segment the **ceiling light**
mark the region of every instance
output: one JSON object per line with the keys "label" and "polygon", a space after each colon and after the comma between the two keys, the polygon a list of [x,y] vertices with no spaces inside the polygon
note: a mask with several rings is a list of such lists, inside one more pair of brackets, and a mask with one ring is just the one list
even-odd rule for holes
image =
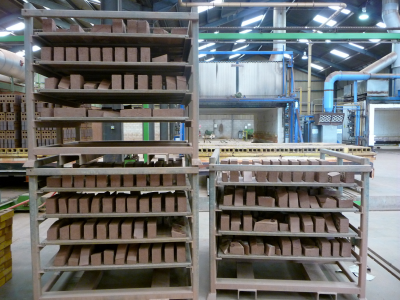
{"label": "ceiling light", "polygon": [[350,55],[348,54],[338,50],[334,49],[335,50],[331,50],[330,53],[338,56],[344,58],[346,58]]}
{"label": "ceiling light", "polygon": [[238,32],[242,34],[247,33],[253,31],[251,29],[247,29],[245,30]]}
{"label": "ceiling light", "polygon": [[216,50],[217,49],[214,49],[210,50],[210,52],[215,52]]}
{"label": "ceiling light", "polygon": [[[320,15],[316,15],[313,19],[315,21],[322,24],[326,22],[329,19]],[[334,26],[337,22],[333,20],[329,20],[326,25],[330,26]]]}
{"label": "ceiling light", "polygon": [[324,32],[317,30],[313,29],[313,32],[322,33]]}
{"label": "ceiling light", "polygon": [[232,59],[237,57],[241,55],[242,54],[237,54],[229,56],[229,59]]}
{"label": "ceiling light", "polygon": [[246,39],[240,39],[235,42],[237,43],[242,43],[246,41]]}
{"label": "ceiling light", "polygon": [[298,41],[302,43],[308,43],[309,42],[308,39],[299,39]]}
{"label": "ceiling light", "polygon": [[206,56],[206,54],[201,54],[197,57],[201,58]]}
{"label": "ceiling light", "polygon": [[199,39],[198,41],[199,43],[204,41],[204,39]]}
{"label": "ceiling light", "polygon": [[362,12],[359,16],[360,21],[361,20],[365,20],[369,18],[369,16],[366,11],[366,7],[364,7],[362,8]]}
{"label": "ceiling light", "polygon": [[331,43],[331,40],[327,39],[329,40],[325,40],[325,43]]}
{"label": "ceiling light", "polygon": [[[198,13],[200,13],[213,8],[216,6],[201,6],[199,7],[198,8]],[[209,2],[211,3],[220,3],[224,1],[222,0],[215,0],[213,1]]]}
{"label": "ceiling light", "polygon": [[233,50],[231,51],[238,51],[248,47],[249,45],[250,44],[243,46]]}
{"label": "ceiling light", "polygon": [[219,32],[220,31],[215,31],[214,34],[218,34]]}
{"label": "ceiling light", "polygon": [[32,51],[35,52],[41,50],[41,47],[35,45],[32,47]]}
{"label": "ceiling light", "polygon": [[386,24],[382,22],[379,22],[375,25],[381,28],[386,28]]}
{"label": "ceiling light", "polygon": [[211,58],[204,60],[207,62],[214,60],[214,57],[211,57]]}
{"label": "ceiling light", "polygon": [[211,46],[215,45],[215,43],[208,43],[208,44],[201,46],[197,49],[201,50]]}
{"label": "ceiling light", "polygon": [[370,43],[371,42],[377,43],[380,42],[380,39],[369,39]]}
{"label": "ceiling light", "polygon": [[1,32],[0,33],[0,37],[8,36],[8,35],[12,33],[5,31]]}
{"label": "ceiling light", "polygon": [[22,22],[20,22],[16,24],[8,27],[5,29],[8,31],[14,31],[23,30],[25,28],[25,24]]}
{"label": "ceiling light", "polygon": [[[342,8],[341,13],[348,15],[351,11],[347,9],[343,9]],[[340,7],[338,6],[329,6],[330,9],[336,10],[336,11],[340,9]]]}
{"label": "ceiling light", "polygon": [[364,47],[363,46],[352,43],[349,43],[349,45],[362,49],[364,49]]}
{"label": "ceiling light", "polygon": [[242,22],[241,25],[242,26],[246,26],[253,23],[257,22],[263,19],[264,17],[264,15],[259,15],[259,16],[252,18]]}
{"label": "ceiling light", "polygon": [[325,69],[321,66],[317,65],[313,63],[311,63],[311,67],[314,68],[318,70],[322,70]]}
{"label": "ceiling light", "polygon": [[303,60],[306,60],[308,58],[306,53],[305,51],[302,57]]}
{"label": "ceiling light", "polygon": [[17,55],[23,57],[25,56],[25,50],[21,50],[23,51],[19,51],[15,53]]}

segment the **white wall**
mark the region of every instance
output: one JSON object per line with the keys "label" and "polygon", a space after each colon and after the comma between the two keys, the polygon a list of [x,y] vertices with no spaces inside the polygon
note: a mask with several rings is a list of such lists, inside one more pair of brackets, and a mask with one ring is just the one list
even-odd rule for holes
{"label": "white wall", "polygon": [[284,143],[284,129],[282,125],[282,120],[283,108],[270,108],[254,115],[255,139],[265,142],[273,142]]}

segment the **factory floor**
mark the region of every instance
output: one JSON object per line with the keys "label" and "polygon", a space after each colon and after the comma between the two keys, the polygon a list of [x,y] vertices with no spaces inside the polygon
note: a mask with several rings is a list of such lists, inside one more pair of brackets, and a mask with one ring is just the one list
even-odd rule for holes
{"label": "factory floor", "polygon": [[[400,269],[400,223],[400,206],[396,206],[400,199],[400,175],[398,171],[400,166],[400,151],[378,150],[378,156],[374,164],[375,170],[375,177],[371,182],[370,191],[372,207],[388,209],[391,207],[399,210],[381,211],[371,211],[369,223],[369,248],[376,252],[395,267]],[[32,299],[32,281],[31,268],[30,245],[29,213],[16,213],[14,217],[12,253],[13,259],[13,278],[0,288],[0,300],[19,300]],[[367,300],[388,300],[399,299],[400,291],[400,285],[398,280],[372,259],[368,257],[368,265],[371,269],[371,274],[376,277],[367,283]],[[208,247],[209,238],[208,234],[209,222],[207,194],[204,177],[201,182],[200,199],[200,244],[200,299],[206,299],[209,288],[208,264],[209,260]],[[16,196],[27,191],[27,185],[22,180],[0,180],[0,189],[3,199]],[[315,294],[290,294],[270,295],[265,299],[315,299]],[[42,258],[45,262],[52,257],[57,249],[53,247],[46,247],[42,252]],[[41,224],[41,239],[45,238],[45,232],[52,222],[50,219]],[[356,222],[358,217],[356,214],[347,214],[351,221]],[[337,299],[357,299],[352,296],[341,296]],[[259,299],[265,298],[259,295]],[[49,276],[45,273],[44,278]],[[384,201],[380,202],[381,197]]]}

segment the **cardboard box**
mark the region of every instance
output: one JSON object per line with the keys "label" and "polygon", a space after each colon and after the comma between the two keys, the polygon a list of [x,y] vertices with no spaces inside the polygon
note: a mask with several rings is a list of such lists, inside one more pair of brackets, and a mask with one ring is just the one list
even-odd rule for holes
{"label": "cardboard box", "polygon": [[251,237],[249,238],[250,252],[253,255],[263,255],[265,251],[265,247],[262,239],[261,238]]}

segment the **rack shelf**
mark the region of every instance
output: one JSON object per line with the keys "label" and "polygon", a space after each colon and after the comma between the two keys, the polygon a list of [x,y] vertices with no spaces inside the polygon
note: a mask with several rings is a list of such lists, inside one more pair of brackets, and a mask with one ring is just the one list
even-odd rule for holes
{"label": "rack shelf", "polygon": [[[218,291],[228,290],[253,292],[257,295],[257,291],[298,292],[333,294],[356,294],[361,299],[365,299],[366,289],[366,268],[367,242],[366,244],[368,211],[365,206],[368,201],[369,175],[371,168],[368,159],[323,149],[320,150],[320,158],[324,159],[326,155],[336,157],[338,165],[257,165],[219,164],[219,149],[216,149],[210,158],[210,191],[210,292],[208,296],[209,300],[218,299]],[[225,186],[253,186],[257,194],[257,187],[301,187],[304,192],[308,188],[337,188],[336,193],[341,194],[344,187],[361,187],[361,205],[347,208],[319,208],[246,206],[222,205],[221,194]],[[350,224],[349,233],[315,233],[295,232],[285,231],[267,232],[220,230],[219,218],[222,211],[232,212],[223,220],[230,223],[235,216],[235,222],[242,222],[240,212],[255,212],[257,217],[257,213],[261,212],[292,213],[336,213],[351,212],[360,214],[360,226]],[[232,241],[247,241],[247,237],[267,237],[276,244],[278,240],[271,237],[293,237],[300,238],[301,243],[314,241],[320,238],[328,238],[357,239],[356,248],[350,257],[324,257],[261,255],[251,254],[247,255],[223,254],[218,245],[222,237],[232,237]],[[238,182],[222,182],[221,171],[233,171],[264,172],[265,176],[269,172],[348,172],[353,173],[360,172],[362,180],[356,183],[284,182],[257,182],[253,177],[251,182],[244,182],[242,176]],[[329,279],[324,275],[321,269],[310,275],[304,264],[310,264],[310,272],[324,264],[336,264],[345,272],[347,279],[353,282],[334,281],[333,277]],[[262,268],[268,269],[278,262],[286,271],[285,275],[286,279],[277,279],[267,270],[268,279],[255,279],[255,269],[260,272]],[[342,262],[351,262],[360,266],[360,277],[351,279],[346,275],[351,273]],[[299,274],[291,274],[289,270],[295,270],[294,264],[303,264],[310,280],[300,280]],[[226,278],[227,274],[237,268],[237,278],[232,277]],[[343,160],[348,160],[356,164],[343,166]],[[261,196],[271,196],[272,191],[267,189],[268,193]],[[321,279],[314,281],[321,273]],[[239,263],[244,264],[242,269]],[[264,188],[259,191],[263,193]]]}
{"label": "rack shelf", "polygon": [[133,123],[140,122],[138,123],[147,122],[180,122],[182,123],[190,119],[187,117],[38,117],[35,121],[36,123],[47,122],[61,122],[68,123],[99,122],[126,122]]}

